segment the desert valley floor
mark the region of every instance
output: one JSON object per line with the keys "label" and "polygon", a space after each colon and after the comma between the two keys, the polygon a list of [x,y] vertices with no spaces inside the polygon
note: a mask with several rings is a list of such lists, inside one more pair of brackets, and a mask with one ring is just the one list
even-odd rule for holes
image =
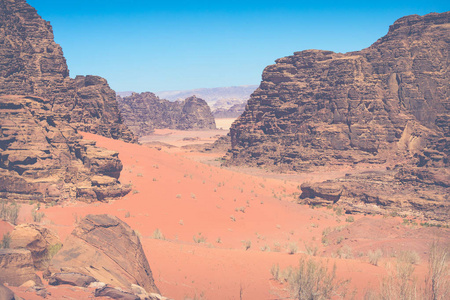
{"label": "desert valley floor", "polygon": [[[405,220],[395,216],[347,215],[337,207],[314,208],[296,203],[300,193],[299,186],[303,183],[335,178],[350,173],[364,172],[374,167],[369,165],[350,168],[319,169],[315,172],[300,174],[274,174],[261,169],[220,168],[219,160],[225,153],[202,153],[179,147],[168,147],[167,143],[180,146],[190,141],[194,143],[208,142],[227,131],[184,132],[165,130],[141,140],[153,141],[159,138],[162,143],[137,145],[82,132],[85,139],[96,141],[98,146],[117,151],[124,167],[119,178],[122,184],[132,184],[132,192],[121,199],[104,203],[70,202],[55,206],[41,207],[40,212],[46,213],[42,223],[57,232],[62,240],[73,230],[78,220],[89,214],[110,214],[118,217],[127,223],[139,234],[156,283],[162,295],[175,299],[288,299],[287,285],[274,279],[271,269],[278,264],[281,270],[289,266],[296,267],[302,257],[312,257],[331,266],[336,263],[338,279],[350,279],[349,293],[355,293],[355,299],[361,299],[369,289],[379,289],[381,278],[387,275],[396,255],[405,250],[416,251],[421,258],[415,267],[415,275],[421,280],[425,277],[429,246],[436,240],[446,243],[450,240],[449,229],[420,226],[421,220]],[[47,288],[52,294],[47,299],[75,299],[83,296],[92,297],[87,288],[71,287]],[[32,222],[31,210],[36,206],[24,204],[18,222]],[[384,254],[377,266],[369,263],[368,252],[381,249]],[[10,288],[25,299],[42,299],[34,293],[26,292],[26,288]],[[0,225],[0,235],[13,229],[3,221]],[[387,168],[383,165],[376,168]]]}

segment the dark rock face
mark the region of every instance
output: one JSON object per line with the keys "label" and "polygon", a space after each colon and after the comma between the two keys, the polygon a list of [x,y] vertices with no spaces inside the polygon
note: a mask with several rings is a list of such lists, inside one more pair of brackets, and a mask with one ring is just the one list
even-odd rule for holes
{"label": "dark rock face", "polygon": [[116,217],[108,215],[89,215],[80,222],[80,223],[65,241],[63,247],[52,260],[49,270],[53,273],[78,273],[93,277],[99,281],[103,282],[126,289],[130,289],[132,283],[143,287],[146,291],[151,292],[159,293],[153,279],[151,270],[139,239],[131,228],[125,223]]}
{"label": "dark rock face", "polygon": [[82,200],[88,202],[123,196],[131,190],[121,186],[117,179],[122,168],[117,152],[99,148],[95,146],[95,142],[82,139],[75,129],[62,119],[60,115],[51,111],[51,104],[48,100],[36,97],[14,96],[0,96],[0,198],[12,199],[24,201],[35,200],[43,202],[57,201],[69,198]]}
{"label": "dark rock face", "polygon": [[449,88],[448,53],[450,39],[449,12],[439,14],[435,13],[424,16],[412,15],[397,20],[390,28],[388,34],[364,50],[342,54],[329,51],[309,50],[298,52],[291,56],[278,59],[275,65],[268,66],[263,72],[261,85],[252,95],[244,113],[231,127],[232,155],[232,164],[266,165],[297,170],[304,170],[316,165],[365,162],[372,163],[383,162],[398,150],[398,143],[405,134],[408,146],[415,148],[411,154],[428,156],[422,152],[431,146],[434,153],[428,155],[429,160],[440,158],[440,165],[448,164],[450,92]]}
{"label": "dark rock face", "polygon": [[118,97],[119,108],[127,125],[133,132],[136,136],[144,136],[150,134],[156,129],[168,128],[181,130],[204,129],[216,129],[214,118],[209,107],[205,101],[194,96],[188,98],[182,101],[171,102],[167,100],[159,98],[152,93],[147,92],[139,94],[134,93],[130,96],[122,98]]}
{"label": "dark rock face", "polygon": [[61,47],[54,42],[53,32],[50,23],[44,20],[39,16],[34,8],[27,4],[25,0],[8,1],[2,0],[0,4],[0,95],[14,94],[19,95],[34,95],[49,99],[53,111],[62,114],[66,120],[79,129],[109,137],[126,141],[135,141],[134,137],[122,122],[118,109],[114,91],[108,85],[105,79],[97,76],[78,76],[74,79],[69,78],[69,71]]}

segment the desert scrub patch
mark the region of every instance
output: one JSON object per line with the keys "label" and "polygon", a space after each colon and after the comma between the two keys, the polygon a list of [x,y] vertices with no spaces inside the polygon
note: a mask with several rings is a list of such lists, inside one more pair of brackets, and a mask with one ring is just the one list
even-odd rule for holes
{"label": "desert scrub patch", "polygon": [[375,251],[369,250],[368,253],[369,263],[375,266],[378,266],[378,263],[383,254],[382,250],[380,249],[376,249]]}
{"label": "desert scrub patch", "polygon": [[207,239],[205,239],[207,238],[203,236],[202,233],[198,233],[198,235],[194,235],[193,237],[193,241],[196,243],[205,243]]}
{"label": "desert scrub patch", "polygon": [[156,228],[152,235],[152,238],[155,239],[161,240],[165,240],[165,236],[164,235],[159,228]]}

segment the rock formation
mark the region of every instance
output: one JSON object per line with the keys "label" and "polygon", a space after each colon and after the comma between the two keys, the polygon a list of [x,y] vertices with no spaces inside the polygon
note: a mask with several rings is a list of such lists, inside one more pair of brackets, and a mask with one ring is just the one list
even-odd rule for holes
{"label": "rock formation", "polygon": [[59,238],[48,229],[36,224],[20,224],[15,227],[11,234],[10,249],[26,249],[30,251],[34,264],[35,269],[43,271],[47,268],[50,260],[55,253],[61,248],[62,244]]}
{"label": "rock formation", "polygon": [[449,171],[450,137],[449,123],[450,117],[450,98],[448,64],[450,40],[450,12],[402,17],[390,26],[388,34],[366,49],[343,54],[319,50],[307,50],[276,60],[276,64],[266,67],[263,73],[261,85],[252,95],[244,112],[232,126],[230,133],[232,146],[230,164],[246,164],[285,170],[305,171],[318,166],[388,163],[396,167],[382,172],[354,175],[328,182],[302,185],[301,203],[320,204],[339,203],[349,211],[359,211],[384,213],[386,209],[423,216],[440,221],[448,221],[450,213],[450,175]]}
{"label": "rock formation", "polygon": [[64,246],[52,260],[49,270],[53,273],[79,273],[93,277],[99,281],[103,282],[126,289],[130,289],[132,283],[142,287],[148,292],[154,292],[159,294],[158,288],[155,286],[151,270],[139,239],[132,229],[126,224],[116,217],[105,215],[89,215],[80,222],[80,223],[71,234],[64,242]]}
{"label": "rock formation", "polygon": [[36,275],[32,258],[30,251],[25,249],[0,249],[0,284],[7,283],[12,286],[19,286],[28,281],[31,280],[40,285],[42,285],[41,279]]}
{"label": "rock formation", "polygon": [[49,202],[76,198],[88,202],[122,196],[129,192],[130,188],[124,188],[117,180],[122,169],[122,165],[116,152],[96,147],[94,142],[85,140],[58,114],[51,111],[52,107],[50,101],[37,97],[13,96],[0,96],[0,198],[13,199],[21,201],[37,200],[43,202]]}
{"label": "rock formation", "polygon": [[114,91],[108,85],[105,79],[97,76],[78,76],[74,79],[69,78],[69,71],[61,47],[54,42],[53,32],[50,23],[44,20],[39,16],[34,8],[27,4],[25,0],[18,0],[12,1],[0,0],[0,95],[12,94],[17,95],[33,95],[43,97],[50,100],[52,111],[62,114],[66,120],[78,129],[126,141],[134,141],[134,137],[122,122],[118,109]]}
{"label": "rock formation", "polygon": [[167,100],[158,98],[154,93],[147,92],[139,94],[134,93],[130,96],[122,98],[117,96],[119,108],[124,118],[126,124],[133,132],[136,136],[144,136],[150,134],[156,129],[166,128],[183,130],[200,129],[215,129],[215,122],[209,107],[205,101],[194,96],[188,98],[182,101],[171,102]]}
{"label": "rock formation", "polygon": [[437,164],[444,165],[448,163],[449,140],[450,100],[448,64],[448,52],[450,39],[449,18],[450,12],[440,14],[434,13],[424,16],[412,15],[397,20],[390,28],[388,34],[364,50],[342,54],[329,51],[311,50],[297,52],[292,56],[281,58],[264,70],[259,88],[253,93],[244,113],[231,127],[232,163],[237,164],[265,165],[298,170],[304,170],[317,165],[366,162],[371,163],[383,162],[397,151],[410,150],[410,154],[441,160]]}
{"label": "rock formation", "polygon": [[236,118],[240,116],[244,111],[246,106],[246,103],[239,103],[241,104],[236,104],[227,109],[225,108],[220,108],[213,110],[213,114],[215,118]]}

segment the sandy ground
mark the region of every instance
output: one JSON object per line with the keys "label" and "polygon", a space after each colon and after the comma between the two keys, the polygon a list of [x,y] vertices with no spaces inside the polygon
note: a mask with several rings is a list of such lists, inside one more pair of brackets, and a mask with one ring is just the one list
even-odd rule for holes
{"label": "sandy ground", "polygon": [[232,123],[237,119],[235,118],[215,118],[216,126],[218,129],[229,130],[229,127],[230,129]]}
{"label": "sandy ground", "polygon": [[[250,170],[241,173],[238,169],[226,169],[204,164],[192,159],[193,153],[178,148],[174,151],[164,147],[160,150],[141,145],[129,144],[83,132],[85,138],[96,141],[99,146],[118,151],[124,167],[119,181],[132,184],[134,190],[122,199],[105,203],[89,204],[76,202],[40,209],[47,216],[42,222],[57,232],[63,240],[73,229],[77,221],[88,213],[98,214],[105,213],[118,216],[139,233],[157,285],[165,296],[178,299],[279,299],[287,296],[286,287],[273,280],[270,270],[273,265],[279,264],[281,268],[298,265],[300,258],[312,257],[330,265],[336,263],[338,276],[342,279],[351,279],[349,289],[357,289],[357,299],[361,298],[368,288],[377,288],[381,277],[386,275],[385,265],[392,260],[391,256],[402,250],[417,249],[422,259],[416,271],[419,278],[424,276],[428,245],[440,235],[441,239],[449,240],[449,230],[403,225],[401,218],[355,215],[352,221],[332,207],[316,209],[295,203],[299,193],[299,186],[302,182],[329,179],[341,176],[349,169],[283,176]],[[379,248],[388,252],[377,267],[368,263],[367,251]],[[160,135],[179,145],[182,133],[159,131]],[[343,247],[351,253],[351,259],[336,258]],[[164,240],[152,238],[157,228],[166,236]],[[321,242],[326,231],[331,231],[328,246]],[[306,255],[308,248],[317,247],[317,256]],[[202,140],[214,137],[215,133],[203,132]],[[185,137],[199,136],[199,133],[185,132]],[[294,254],[289,254],[289,249],[297,249]],[[364,166],[360,169],[350,169],[355,172],[364,170]]]}

